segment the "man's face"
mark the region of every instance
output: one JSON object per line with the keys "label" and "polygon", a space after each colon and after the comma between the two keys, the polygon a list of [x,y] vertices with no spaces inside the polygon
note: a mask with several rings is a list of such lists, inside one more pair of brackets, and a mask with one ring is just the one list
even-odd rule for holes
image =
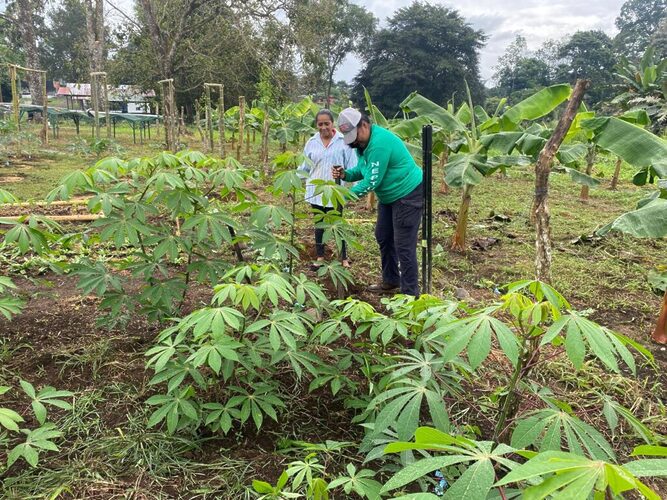
{"label": "man's face", "polygon": [[370,126],[365,122],[360,122],[357,128],[357,136],[354,142],[352,142],[349,146],[354,149],[364,149],[368,144],[370,136]]}
{"label": "man's face", "polygon": [[333,123],[331,119],[325,114],[322,114],[317,117],[316,127],[317,126],[319,132],[321,137],[325,139],[328,139],[332,137],[334,132]]}

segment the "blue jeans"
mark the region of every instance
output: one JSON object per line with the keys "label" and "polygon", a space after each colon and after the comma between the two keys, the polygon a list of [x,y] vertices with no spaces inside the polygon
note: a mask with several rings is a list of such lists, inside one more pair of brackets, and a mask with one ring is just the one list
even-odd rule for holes
{"label": "blue jeans", "polygon": [[378,203],[378,212],[375,234],[380,249],[382,266],[382,278],[385,283],[400,285],[401,293],[419,297],[417,250],[417,241],[420,223],[422,218],[423,200],[422,184],[420,183],[412,192],[390,204]]}

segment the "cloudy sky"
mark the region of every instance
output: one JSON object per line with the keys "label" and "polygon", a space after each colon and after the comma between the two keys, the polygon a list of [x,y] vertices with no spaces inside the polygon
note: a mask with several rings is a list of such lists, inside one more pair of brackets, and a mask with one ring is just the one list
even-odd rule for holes
{"label": "cloudy sky", "polygon": [[[438,0],[431,0],[431,2],[455,9],[475,28],[484,31],[489,37],[485,46],[481,51],[481,71],[483,79],[490,79],[498,59],[518,34],[525,36],[529,50],[537,50],[543,42],[549,39],[559,39],[580,30],[590,30],[599,29],[611,35],[616,33],[614,22],[625,0],[504,0],[477,0],[473,1],[455,0],[444,1]],[[395,10],[410,4],[412,0],[352,0],[358,4],[363,5],[381,20],[381,24],[386,24],[386,18],[391,16]],[[349,57],[336,74],[337,79],[351,80],[359,70],[359,63],[355,58]]]}

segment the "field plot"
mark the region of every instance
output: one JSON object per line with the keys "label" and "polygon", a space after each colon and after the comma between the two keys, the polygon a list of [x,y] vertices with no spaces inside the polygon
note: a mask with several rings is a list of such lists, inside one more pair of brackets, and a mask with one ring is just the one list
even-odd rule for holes
{"label": "field plot", "polygon": [[[616,191],[607,188],[617,166],[613,154],[599,152],[589,175],[597,180],[586,201],[567,173],[553,173],[550,184],[553,250],[552,283],[534,282],[535,237],[530,215],[535,180],[532,165],[517,165],[477,186],[468,213],[465,252],[450,250],[459,222],[460,189],[440,190],[441,170],[433,187],[433,294],[416,300],[372,294],[365,287],[379,280],[379,256],[373,235],[375,211],[361,200],[346,205],[344,218],[334,215],[320,220],[328,245],[325,264],[314,269],[313,219],[294,167],[300,163],[300,139],[264,166],[261,140],[251,141],[239,159],[198,153],[201,141],[190,135],[193,148],[166,154],[156,142],[136,146],[122,127],[110,151],[66,152],[74,137],[65,127],[47,149],[10,150],[0,170],[2,251],[0,255],[0,360],[4,466],[2,492],[6,498],[297,498],[437,498],[444,479],[451,498],[511,497],[518,491],[546,486],[529,479],[556,473],[562,488],[584,488],[568,468],[609,481],[609,494],[636,489],[649,498],[666,495],[662,454],[666,427],[667,351],[649,339],[662,305],[655,274],[667,254],[665,238],[638,239],[615,231],[600,235],[595,231],[633,208],[652,190],[630,183],[636,169],[624,162]],[[346,239],[352,264],[349,270],[337,263],[337,248]],[[334,200],[347,189],[330,183],[320,189]]]}

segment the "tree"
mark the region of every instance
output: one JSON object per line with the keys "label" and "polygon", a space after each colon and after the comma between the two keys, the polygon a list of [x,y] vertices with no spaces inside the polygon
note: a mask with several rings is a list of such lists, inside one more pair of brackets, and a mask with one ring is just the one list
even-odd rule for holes
{"label": "tree", "polygon": [[[29,68],[36,69],[40,69],[41,67],[34,24],[39,4],[36,0],[16,0],[17,23],[21,38],[22,45],[25,56],[25,63]],[[28,81],[33,104],[41,105],[43,102],[43,91],[40,75],[34,72],[30,72],[25,76]]]}
{"label": "tree", "polygon": [[81,0],[65,0],[56,4],[48,13],[48,26],[45,32],[42,59],[42,64],[51,79],[59,79],[68,82],[79,82],[88,80],[89,62],[89,56],[86,37],[86,19],[84,7]]}
{"label": "tree", "polygon": [[91,72],[101,72],[104,68],[104,40],[105,36],[103,0],[84,0],[86,24],[86,31],[88,46],[90,53],[89,63]]}
{"label": "tree", "polygon": [[657,58],[667,58],[667,17],[664,17],[660,23],[657,29],[653,35],[651,39],[651,44],[655,49]]}
{"label": "tree", "polygon": [[614,40],[614,45],[617,53],[622,54],[632,60],[639,58],[649,44],[652,35],[657,31],[661,21],[667,18],[667,0],[628,0],[622,5],[620,13],[615,22],[616,27],[620,30]]}
{"label": "tree", "polygon": [[515,90],[515,83],[514,79],[517,67],[522,59],[524,59],[528,53],[526,38],[521,35],[517,35],[513,42],[510,43],[505,52],[498,60],[498,64],[494,68],[495,72],[493,76],[499,87],[501,87],[509,94]]}
{"label": "tree", "polygon": [[456,11],[441,6],[415,2],[409,6],[398,10],[388,21],[388,26],[377,33],[372,43],[363,52],[364,67],[356,77],[352,97],[355,102],[363,103],[365,86],[374,97],[376,105],[386,114],[394,115],[405,95],[415,91],[435,102],[444,104],[455,94],[458,102],[465,101],[464,79],[469,83],[474,98],[479,101],[483,91],[479,73],[479,51],[487,37],[483,33],[472,28]]}
{"label": "tree", "polygon": [[297,40],[302,51],[307,65],[311,67],[317,79],[325,81],[328,108],[335,72],[348,54],[359,51],[369,44],[377,23],[377,19],[363,7],[350,3],[346,0],[341,1],[333,0],[317,0],[301,4],[296,10],[295,28]]}
{"label": "tree", "polygon": [[600,30],[593,31],[578,31],[559,49],[559,56],[565,61],[559,72],[558,79],[573,82],[579,79],[591,80],[591,86],[587,93],[587,104],[594,105],[600,103],[613,95],[613,70],[616,60],[612,50],[613,43],[610,37]]}

